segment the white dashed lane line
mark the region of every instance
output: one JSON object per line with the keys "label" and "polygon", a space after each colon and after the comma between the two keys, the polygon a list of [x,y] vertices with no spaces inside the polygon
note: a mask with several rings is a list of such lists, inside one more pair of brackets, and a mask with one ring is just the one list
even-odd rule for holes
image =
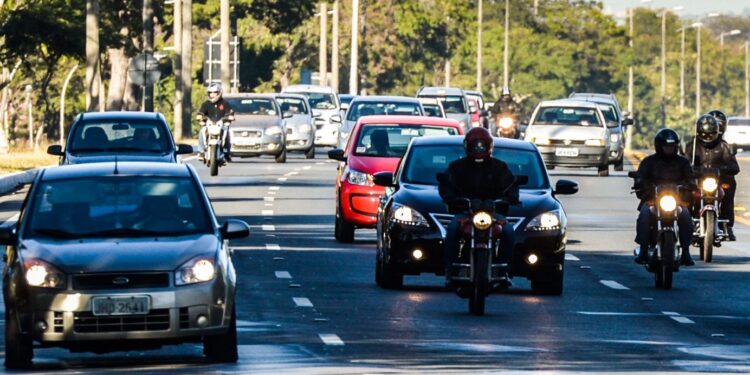
{"label": "white dashed lane line", "polygon": [[293,297],[294,304],[298,307],[313,307],[313,305],[311,301],[307,298],[303,297]]}
{"label": "white dashed lane line", "polygon": [[272,216],[274,215],[274,211],[272,210],[262,210],[261,213],[262,216]]}
{"label": "white dashed lane line", "polygon": [[271,225],[266,224],[262,225],[262,230],[265,231],[275,231],[276,229],[274,225]]}
{"label": "white dashed lane line", "polygon": [[303,170],[309,170],[313,167],[309,166],[305,166],[304,165]]}
{"label": "white dashed lane line", "polygon": [[265,244],[266,250],[275,251],[281,250],[280,246],[277,244]]}
{"label": "white dashed lane line", "polygon": [[335,334],[324,334],[322,333],[318,335],[325,345],[336,346],[343,346],[344,342]]}
{"label": "white dashed lane line", "polygon": [[278,186],[269,186],[269,188],[268,189],[272,191],[276,191],[280,190],[280,187]]}
{"label": "white dashed lane line", "polygon": [[279,177],[281,178],[277,178],[277,181],[283,182],[287,181],[287,177]]}
{"label": "white dashed lane line", "polygon": [[314,164],[318,165],[323,165],[326,163],[322,162],[318,162]]}
{"label": "white dashed lane line", "polygon": [[600,283],[610,288],[617,290],[629,290],[629,288],[613,280],[600,280]]}
{"label": "white dashed lane line", "polygon": [[695,322],[690,319],[680,315],[679,313],[675,312],[666,311],[662,311],[662,315],[663,314],[680,323],[685,324],[694,324]]}
{"label": "white dashed lane line", "polygon": [[273,202],[275,201],[275,197],[264,197],[264,201],[269,202]]}
{"label": "white dashed lane line", "polygon": [[292,278],[290,273],[287,271],[275,271],[275,277],[279,279],[290,279]]}
{"label": "white dashed lane line", "polygon": [[572,261],[580,261],[580,259],[574,255],[569,253],[566,253],[565,256],[565,260]]}

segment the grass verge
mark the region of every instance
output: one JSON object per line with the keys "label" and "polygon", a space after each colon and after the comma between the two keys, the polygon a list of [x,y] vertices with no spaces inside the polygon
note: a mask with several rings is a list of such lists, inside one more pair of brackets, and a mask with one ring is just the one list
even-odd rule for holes
{"label": "grass verge", "polygon": [[59,162],[59,158],[48,154],[40,150],[36,151],[24,150],[25,151],[15,150],[5,154],[0,154],[0,174],[4,174],[24,171],[25,170],[57,164]]}

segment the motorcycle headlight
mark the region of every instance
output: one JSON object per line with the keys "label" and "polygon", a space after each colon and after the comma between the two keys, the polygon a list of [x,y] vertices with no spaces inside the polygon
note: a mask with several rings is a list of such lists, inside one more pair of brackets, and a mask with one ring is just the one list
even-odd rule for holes
{"label": "motorcycle headlight", "polygon": [[213,136],[217,136],[221,134],[222,128],[221,126],[215,125],[211,125],[209,126],[208,127],[208,133]]}
{"label": "motorcycle headlight", "polygon": [[718,183],[716,179],[712,177],[706,177],[702,182],[702,189],[707,192],[712,193],[717,190],[718,186]]}
{"label": "motorcycle headlight", "polygon": [[407,206],[398,204],[394,204],[394,206],[391,212],[391,220],[397,223],[402,224],[413,226],[428,226],[426,219],[417,211]]}
{"label": "motorcycle headlight", "polygon": [[298,129],[300,133],[307,133],[311,132],[312,128],[311,125],[307,124],[300,125]]}
{"label": "motorcycle headlight", "polygon": [[25,278],[29,286],[47,288],[63,288],[65,284],[65,275],[55,267],[48,263],[43,261],[34,259],[24,262]]}
{"label": "motorcycle headlight", "polygon": [[185,285],[198,283],[213,280],[216,275],[216,268],[213,260],[205,257],[198,257],[189,261],[177,270],[175,277],[175,285]]}
{"label": "motorcycle headlight", "polygon": [[619,138],[619,135],[617,134],[611,134],[610,137],[610,142],[614,143],[618,142]]}
{"label": "motorcycle headlight", "polygon": [[475,213],[472,220],[475,227],[480,230],[485,230],[489,228],[492,224],[493,220],[492,216],[486,212],[479,212]]}
{"label": "motorcycle headlight", "polygon": [[537,216],[528,223],[525,229],[527,231],[544,231],[555,230],[560,229],[560,210],[554,210],[543,213]]}
{"label": "motorcycle headlight", "polygon": [[349,169],[347,175],[347,181],[352,184],[356,185],[365,186],[373,186],[373,179],[372,175],[358,171],[353,169]]}
{"label": "motorcycle headlight", "polygon": [[663,195],[659,200],[659,205],[662,210],[666,212],[671,212],[675,210],[677,206],[677,202],[675,198],[673,196],[669,195]]}
{"label": "motorcycle headlight", "polygon": [[277,126],[273,126],[266,129],[265,133],[270,136],[274,135],[281,134],[283,130],[281,127]]}
{"label": "motorcycle headlight", "polygon": [[505,128],[509,128],[513,126],[513,122],[512,118],[506,117],[502,118],[501,119],[499,125],[500,127]]}
{"label": "motorcycle headlight", "polygon": [[588,146],[604,146],[604,140],[600,139],[589,139],[585,141],[585,145]]}

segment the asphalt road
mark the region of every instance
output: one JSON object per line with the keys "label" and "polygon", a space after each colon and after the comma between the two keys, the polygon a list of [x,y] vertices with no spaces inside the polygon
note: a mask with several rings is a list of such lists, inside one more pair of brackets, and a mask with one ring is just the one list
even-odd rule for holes
{"label": "asphalt road", "polygon": [[[290,374],[521,372],[750,372],[750,292],[747,287],[750,268],[750,227],[738,222],[736,231],[740,241],[716,248],[714,263],[679,270],[672,291],[655,290],[652,275],[632,261],[636,198],[628,193],[631,182],[622,171],[605,178],[595,176],[594,170],[555,169],[551,179],[566,178],[580,182],[580,194],[562,198],[570,221],[564,295],[559,297],[535,296],[526,280],[516,279],[510,292],[489,297],[486,317],[469,316],[466,302],[442,287],[444,279],[432,276],[406,277],[404,291],[380,290],[374,283],[375,231],[357,231],[354,245],[340,245],[333,239],[334,180],[336,164],[320,158],[310,161],[294,154],[286,164],[275,164],[271,158],[243,159],[222,169],[218,178],[209,178],[206,167],[196,165],[220,218],[244,218],[252,227],[251,238],[233,243],[238,278],[239,362],[233,365],[214,365],[204,362],[200,345],[181,345],[150,352],[114,353],[100,356],[46,348],[35,352],[35,367],[40,372],[111,373],[115,372],[204,373],[259,373]],[[12,217],[19,207],[25,192],[0,198],[0,220]],[[750,157],[742,162],[745,175],[741,177],[738,197],[750,190]]]}

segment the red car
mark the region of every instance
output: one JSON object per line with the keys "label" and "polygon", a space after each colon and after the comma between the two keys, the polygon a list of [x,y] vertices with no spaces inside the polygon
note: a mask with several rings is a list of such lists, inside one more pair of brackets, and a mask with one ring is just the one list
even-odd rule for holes
{"label": "red car", "polygon": [[374,228],[377,222],[377,211],[380,197],[384,192],[384,187],[373,185],[373,175],[381,171],[394,173],[412,138],[423,136],[446,135],[463,135],[461,125],[456,120],[432,117],[406,116],[390,116],[369,116],[360,118],[352,132],[345,150],[337,149],[329,151],[329,158],[340,161],[336,183],[336,207],[335,238],[340,242],[349,243],[354,241],[354,232],[356,228]]}

